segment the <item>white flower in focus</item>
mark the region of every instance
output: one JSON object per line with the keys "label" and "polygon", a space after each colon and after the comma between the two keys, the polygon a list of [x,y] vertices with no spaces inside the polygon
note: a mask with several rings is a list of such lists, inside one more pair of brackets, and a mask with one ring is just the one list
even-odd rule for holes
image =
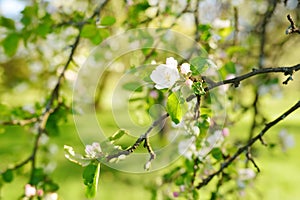
{"label": "white flower in focus", "polygon": [[57,200],[58,198],[58,194],[56,193],[49,193],[45,195],[45,200]]}
{"label": "white flower in focus", "polygon": [[26,184],[25,187],[25,196],[28,197],[32,197],[36,195],[36,188],[35,187],[30,185],[31,184]]}
{"label": "white flower in focus", "polygon": [[181,73],[186,75],[190,72],[191,72],[190,68],[190,64],[186,63],[183,63],[180,67]]}
{"label": "white flower in focus", "polygon": [[168,58],[167,59],[166,64],[161,64],[158,66],[157,66],[155,70],[153,70],[150,76],[151,80],[155,83],[156,83],[155,88],[159,89],[170,88],[174,85],[176,81],[180,78],[179,73],[177,69],[177,61],[172,57]]}
{"label": "white flower in focus", "polygon": [[253,179],[256,175],[254,171],[250,168],[245,168],[247,169],[239,169],[238,173],[239,177],[239,180],[248,180]]}
{"label": "white flower in focus", "polygon": [[98,154],[102,152],[101,149],[100,144],[96,142],[95,142],[91,145],[86,145],[85,151],[88,157],[95,158]]}

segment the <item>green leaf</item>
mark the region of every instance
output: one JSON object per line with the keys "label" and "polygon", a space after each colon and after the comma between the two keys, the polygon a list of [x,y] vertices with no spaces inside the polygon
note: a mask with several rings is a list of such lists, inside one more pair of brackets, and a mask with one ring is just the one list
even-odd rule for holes
{"label": "green leaf", "polygon": [[124,135],[128,135],[128,132],[126,131],[127,130],[121,129],[119,130],[107,139],[110,141],[114,141],[119,139]]}
{"label": "green leaf", "polygon": [[202,57],[195,57],[197,58],[193,58],[190,63],[191,65],[192,76],[193,75],[198,75],[204,72],[208,69],[209,65],[208,67],[207,59]]}
{"label": "green leaf", "polygon": [[105,29],[99,29],[99,32],[98,32],[102,39],[102,40],[109,37],[110,35],[110,34],[109,30]]}
{"label": "green leaf", "polygon": [[231,46],[226,49],[226,53],[228,54],[228,57],[231,57],[236,54],[243,54],[247,53],[247,51],[245,47],[241,46]]}
{"label": "green leaf", "polygon": [[182,117],[182,108],[181,106],[179,97],[175,94],[177,93],[171,93],[168,98],[167,102],[167,106],[166,109],[171,118],[172,121],[176,124],[178,124],[180,121]]}
{"label": "green leaf", "polygon": [[64,146],[65,156],[69,161],[73,162],[82,166],[86,166],[90,164],[91,160],[92,159],[86,158],[80,154],[75,153],[75,152],[72,147],[65,145]]}
{"label": "green leaf", "polygon": [[237,73],[236,72],[236,68],[235,63],[231,62],[233,61],[228,61],[230,62],[227,62],[224,66],[227,72],[233,74]]}
{"label": "green leaf", "polygon": [[101,43],[103,39],[99,30],[97,30],[96,34],[92,37],[89,38],[91,42],[95,45],[97,45]]}
{"label": "green leaf", "polygon": [[3,174],[2,172],[2,177],[4,181],[8,183],[12,182],[13,178],[13,171],[10,169],[6,170]]}
{"label": "green leaf", "polygon": [[123,89],[130,91],[138,92],[142,92],[143,90],[143,88],[140,82],[132,81],[134,82],[130,82],[126,83],[123,85]]}
{"label": "green leaf", "polygon": [[50,14],[48,13],[46,13],[44,17],[42,17],[36,30],[37,34],[41,36],[41,37],[45,37],[46,35],[52,31],[52,28],[51,28],[53,24],[53,21]]}
{"label": "green leaf", "polygon": [[27,16],[23,16],[21,20],[22,24],[25,26],[26,26],[30,25],[32,20],[31,17]]}
{"label": "green leaf", "polygon": [[58,190],[59,189],[59,185],[55,183],[51,180],[44,183],[44,191],[47,192],[54,192]]}
{"label": "green leaf", "polygon": [[102,18],[101,21],[101,25],[108,26],[109,26],[113,25],[116,21],[115,17],[110,16],[106,16]]}
{"label": "green leaf", "polygon": [[22,12],[20,12],[24,15],[23,16],[21,19],[22,24],[25,26],[29,26],[32,22],[32,18],[37,16],[38,12],[38,8],[37,4],[32,5],[34,6],[26,6]]}
{"label": "green leaf", "polygon": [[3,17],[4,16],[0,17],[0,25],[12,30],[15,30],[15,24],[14,20],[13,20],[9,18]]}
{"label": "green leaf", "polygon": [[210,39],[212,35],[211,30],[211,26],[208,24],[200,24],[199,26],[198,24],[198,29],[201,34],[200,35],[202,41],[208,41]]}
{"label": "green leaf", "polygon": [[56,136],[59,135],[59,131],[58,120],[60,120],[60,118],[59,118],[54,114],[56,113],[52,113],[49,117],[47,121],[45,129],[46,129],[48,135],[52,136]]}
{"label": "green leaf", "polygon": [[221,152],[220,148],[213,148],[211,152],[211,155],[218,161],[219,161],[223,158],[222,151]]}
{"label": "green leaf", "polygon": [[45,37],[51,30],[51,26],[48,24],[46,24],[42,23],[44,24],[39,24],[36,30],[36,33],[42,37]]}
{"label": "green leaf", "polygon": [[100,175],[100,163],[96,164],[98,165],[92,164],[88,165],[84,170],[83,175],[84,183],[87,187],[86,188],[86,196],[87,198],[91,198],[95,197],[97,191],[99,175]]}
{"label": "green leaf", "polygon": [[88,24],[84,26],[81,32],[81,36],[85,38],[90,38],[95,36],[97,31],[97,28],[95,24]]}
{"label": "green leaf", "polygon": [[212,115],[212,110],[209,106],[209,108],[205,107],[200,107],[200,112],[202,116],[205,115],[209,116],[210,118]]}
{"label": "green leaf", "polygon": [[6,54],[11,57],[12,56],[16,53],[18,46],[20,38],[18,34],[16,33],[12,33],[8,35],[7,36],[2,42],[5,54]]}
{"label": "green leaf", "polygon": [[37,168],[35,169],[34,169],[30,182],[31,185],[36,185],[44,180],[46,175],[45,174],[42,168]]}
{"label": "green leaf", "polygon": [[97,28],[95,24],[88,24],[84,26],[81,32],[81,36],[84,38],[88,38],[93,44],[98,45],[103,39],[102,35],[101,37],[101,33],[102,31],[101,30]]}

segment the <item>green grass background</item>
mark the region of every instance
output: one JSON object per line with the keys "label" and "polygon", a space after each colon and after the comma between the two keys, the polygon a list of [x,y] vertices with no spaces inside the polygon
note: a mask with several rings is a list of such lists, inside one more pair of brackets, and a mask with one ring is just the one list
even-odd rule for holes
{"label": "green grass background", "polygon": [[[278,145],[272,150],[259,144],[255,146],[261,150],[259,156],[255,159],[261,170],[254,185],[248,188],[245,196],[237,199],[254,199],[279,200],[300,199],[300,193],[299,189],[300,181],[300,147],[299,143],[300,139],[300,110],[298,110],[267,132],[265,139],[268,143],[277,142],[278,133],[283,127],[294,136],[296,146],[283,153]],[[57,166],[52,176],[60,187],[58,193],[61,199],[67,200],[71,199],[78,200],[85,199],[84,194],[84,186],[82,180],[82,168],[70,162],[64,158],[63,147],[66,144],[72,146],[78,151],[83,152],[84,147],[79,138],[72,120],[60,127],[60,135],[50,138],[49,144],[56,144],[58,148],[56,153],[49,157]],[[121,172],[102,166],[97,197],[94,199],[127,200],[131,200],[150,199],[151,195],[146,188],[154,183],[162,171],[142,174],[133,174]],[[12,166],[16,163],[25,158],[31,153],[32,147],[33,137],[28,129],[14,126],[5,129],[1,129],[0,140],[0,170],[4,170],[7,166]],[[294,104],[299,98],[299,94],[298,89],[300,81],[294,81],[289,88],[284,88],[284,95],[282,99],[274,99],[271,95],[266,95],[260,102],[262,111],[267,115],[269,121],[274,119]],[[30,166],[26,166],[14,173],[15,177],[14,181],[3,186],[1,190],[1,200],[8,200],[17,199],[23,191],[24,186],[28,180],[28,176],[21,174]],[[247,137],[248,131],[244,132],[250,125],[251,113],[247,113],[234,127],[231,127],[231,135],[225,140]],[[112,132],[116,129],[112,124],[113,119],[106,116],[100,116],[102,123],[107,124],[107,130]],[[39,153],[39,159],[43,159],[44,153]],[[205,193],[206,189],[199,191]]]}

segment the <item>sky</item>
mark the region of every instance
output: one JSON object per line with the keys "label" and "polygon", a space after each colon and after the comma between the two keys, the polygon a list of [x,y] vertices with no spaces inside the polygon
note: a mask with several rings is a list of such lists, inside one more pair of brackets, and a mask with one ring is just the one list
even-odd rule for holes
{"label": "sky", "polygon": [[0,14],[6,17],[11,18],[16,18],[20,16],[20,12],[22,11],[26,4],[26,1],[18,0],[0,0]]}

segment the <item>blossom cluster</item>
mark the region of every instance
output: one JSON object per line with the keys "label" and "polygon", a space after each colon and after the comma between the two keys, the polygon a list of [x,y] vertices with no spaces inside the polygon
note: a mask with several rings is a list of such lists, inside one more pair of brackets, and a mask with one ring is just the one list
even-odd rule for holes
{"label": "blossom cluster", "polygon": [[34,197],[42,198],[42,196],[44,200],[57,200],[58,198],[58,194],[54,192],[44,194],[46,193],[43,192],[45,191],[41,189],[37,189],[36,187],[29,184],[26,184],[25,187],[25,197],[22,199],[25,200],[32,199]]}

